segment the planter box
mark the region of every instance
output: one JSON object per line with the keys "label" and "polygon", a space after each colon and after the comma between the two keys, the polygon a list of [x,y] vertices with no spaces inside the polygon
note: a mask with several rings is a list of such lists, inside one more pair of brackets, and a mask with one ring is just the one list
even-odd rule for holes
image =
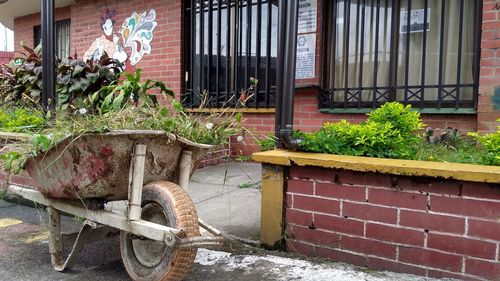
{"label": "planter box", "polygon": [[473,279],[500,280],[500,167],[420,161],[397,160],[290,152],[276,150],[254,154],[253,159],[263,163],[262,224],[262,243],[271,246],[283,245],[286,250],[310,256],[324,257],[375,269],[409,273],[431,277],[450,277],[462,279]]}

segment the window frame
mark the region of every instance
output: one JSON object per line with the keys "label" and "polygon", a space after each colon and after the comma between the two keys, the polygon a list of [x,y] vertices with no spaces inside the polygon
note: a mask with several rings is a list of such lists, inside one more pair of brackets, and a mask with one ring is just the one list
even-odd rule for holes
{"label": "window frame", "polygon": [[[56,49],[56,53],[57,57],[61,59],[65,59],[70,56],[71,50],[71,19],[62,19],[64,20],[59,20],[55,22],[55,26],[56,34],[55,32],[56,43],[55,45]],[[33,47],[35,48],[41,41],[41,25],[37,25],[33,27]],[[67,54],[65,55],[59,50],[60,42],[57,41],[63,39],[67,39]],[[61,34],[61,28],[68,28],[69,32],[67,36]]]}
{"label": "window frame", "polygon": [[[335,43],[333,27],[333,21],[338,22],[333,6],[342,0],[325,0],[321,3],[324,5],[322,27],[324,34],[322,47],[323,67],[321,82],[321,89],[318,95],[318,108],[321,113],[366,113],[386,102],[397,101],[411,105],[417,110],[424,113],[469,114],[475,114],[477,110],[479,83],[481,46],[481,32],[483,0],[475,1],[475,15],[473,42],[474,57],[472,65],[472,83],[463,84],[458,77],[456,83],[448,83],[440,82],[434,85],[426,82],[416,86],[407,84],[401,85],[396,81],[397,69],[394,65],[399,54],[399,36],[408,36],[399,34],[402,0],[388,0],[391,4],[398,3],[397,12],[391,12],[391,39],[389,79],[388,86],[350,87],[344,87],[345,83],[338,87],[334,85],[334,90],[329,85],[329,81],[335,73],[331,73],[331,55],[335,50]],[[363,98],[357,98],[355,102],[349,100],[355,95],[360,93],[347,93],[347,91],[369,91],[373,92],[372,98],[367,101],[361,101]],[[432,87],[438,91],[437,105],[432,107],[434,100],[426,100],[423,91]],[[460,100],[460,90],[464,87],[472,88],[472,100]],[[344,101],[333,101],[333,94],[339,91],[344,91]],[[398,99],[396,91],[404,91],[403,98]],[[443,100],[450,96],[455,99],[452,102]],[[417,102],[412,100],[417,95],[421,95]],[[407,78],[408,70],[400,76]],[[374,67],[371,73],[376,77],[376,72]],[[380,89],[388,91],[385,93],[379,91]],[[406,59],[408,52],[402,56]],[[350,4],[351,0],[343,0]],[[436,76],[441,72],[437,69]],[[462,50],[462,57],[466,51]],[[445,3],[450,0],[441,0]],[[460,17],[464,18],[462,11]],[[381,3],[377,0],[374,4]],[[355,78],[360,78],[358,73]],[[361,32],[358,26],[357,32]],[[460,31],[464,34],[464,28]],[[387,100],[382,100],[385,96]]]}

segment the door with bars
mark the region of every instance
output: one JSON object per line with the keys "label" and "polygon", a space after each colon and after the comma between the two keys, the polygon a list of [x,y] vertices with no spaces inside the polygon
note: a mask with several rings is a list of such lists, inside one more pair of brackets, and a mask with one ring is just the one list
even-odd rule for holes
{"label": "door with bars", "polygon": [[252,108],[273,108],[275,104],[276,88],[277,41],[278,23],[278,0],[190,0],[184,2],[184,54],[185,90],[182,96],[182,103],[187,108],[223,108],[236,106],[244,91],[250,87],[250,79],[254,78],[259,80],[257,85],[250,93],[246,106]]}

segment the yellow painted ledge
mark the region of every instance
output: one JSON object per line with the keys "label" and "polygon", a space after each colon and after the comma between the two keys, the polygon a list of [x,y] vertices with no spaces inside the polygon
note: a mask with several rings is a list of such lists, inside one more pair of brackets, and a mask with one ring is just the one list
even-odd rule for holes
{"label": "yellow painted ledge", "polygon": [[425,161],[389,159],[349,156],[313,153],[292,152],[284,150],[273,150],[270,151],[254,153],[251,158],[257,162],[286,166],[294,164],[301,166],[314,166],[328,168],[336,168],[356,171],[385,173],[399,175],[438,177],[443,178],[477,182],[500,183],[500,166],[490,166],[455,163],[449,163]]}

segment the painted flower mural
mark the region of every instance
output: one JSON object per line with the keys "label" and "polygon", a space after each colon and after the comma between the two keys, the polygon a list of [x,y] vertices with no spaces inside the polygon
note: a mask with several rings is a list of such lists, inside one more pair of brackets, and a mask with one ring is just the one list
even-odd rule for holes
{"label": "painted flower mural", "polygon": [[85,59],[99,59],[104,52],[123,63],[128,63],[133,66],[140,62],[144,55],[152,53],[151,43],[154,37],[153,32],[157,25],[156,18],[156,11],[152,9],[148,12],[144,12],[140,14],[134,12],[130,17],[126,18],[118,32],[114,31],[115,22],[113,19],[115,12],[106,10],[106,15],[102,18],[101,27],[104,33],[101,37],[97,38],[86,52],[84,56]]}

